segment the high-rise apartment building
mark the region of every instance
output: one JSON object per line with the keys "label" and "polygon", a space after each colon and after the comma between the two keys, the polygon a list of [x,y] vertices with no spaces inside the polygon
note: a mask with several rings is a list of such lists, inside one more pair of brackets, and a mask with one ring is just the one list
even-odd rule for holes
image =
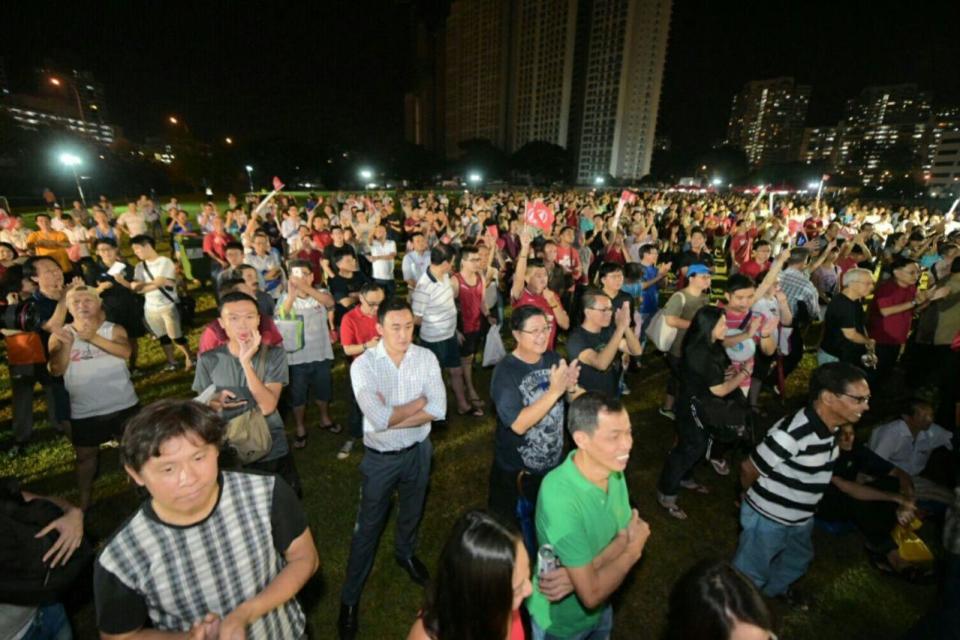
{"label": "high-rise apartment building", "polygon": [[744,150],[750,164],[755,167],[767,164],[790,162],[798,157],[803,135],[803,127],[808,110],[811,88],[806,85],[798,85],[793,78],[782,77],[771,79],[748,82],[740,92],[734,96],[727,131],[726,143]]}
{"label": "high-rise apartment building", "polygon": [[838,128],[834,126],[804,128],[798,156],[799,161],[808,164],[822,164],[830,168],[834,166],[836,161]]}
{"label": "high-rise apartment building", "polygon": [[857,176],[864,185],[880,183],[902,174],[917,170],[929,163],[929,148],[925,135],[932,112],[930,93],[920,91],[915,83],[898,85],[866,87],[858,96],[847,101],[844,116],[839,125],[839,141],[836,166],[842,174]]}
{"label": "high-rise apartment building", "polygon": [[578,182],[585,183],[608,174],[620,179],[637,180],[648,173],[655,142],[655,134],[670,18],[671,0],[581,0],[578,21],[575,97],[575,107],[571,112],[570,148],[575,161],[575,174]]}
{"label": "high-rise apartment building", "polygon": [[506,148],[510,10],[509,0],[454,0],[446,23],[444,52],[445,62],[445,147],[448,158],[459,154],[459,143],[472,139],[487,139],[500,148]]}
{"label": "high-rise apartment building", "polygon": [[571,101],[577,12],[577,0],[516,0],[513,4],[510,35],[511,49],[507,127],[508,131],[507,149],[515,151],[530,141],[544,141],[566,147],[567,143]]}
{"label": "high-rise apartment building", "polygon": [[960,131],[951,131],[942,134],[935,153],[927,182],[930,194],[936,196],[949,195],[955,197],[960,197]]}
{"label": "high-rise apartment building", "polygon": [[485,138],[509,153],[534,140],[545,141],[569,148],[574,166],[574,174],[579,182],[592,182],[595,177],[609,175],[635,181],[650,172],[672,0],[454,0],[445,31],[445,147],[448,156],[458,155],[458,143],[471,138]]}

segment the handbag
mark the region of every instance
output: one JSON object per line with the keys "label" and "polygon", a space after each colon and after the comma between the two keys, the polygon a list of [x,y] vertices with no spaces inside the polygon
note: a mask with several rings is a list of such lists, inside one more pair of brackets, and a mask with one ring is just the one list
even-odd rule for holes
{"label": "handbag", "polygon": [[725,397],[719,397],[712,394],[702,399],[695,397],[691,398],[691,412],[696,423],[703,429],[715,440],[722,443],[732,443],[746,438],[749,434],[749,410],[743,401],[739,400],[736,396],[744,397],[734,392]]}
{"label": "handbag", "polygon": [[[195,314],[196,304],[196,300],[188,294],[185,294],[176,299],[168,292],[166,287],[159,287],[158,291],[177,307],[182,327],[189,327],[192,323]],[[147,265],[146,261],[141,262],[147,275],[152,282],[155,278]]]}
{"label": "handbag", "polygon": [[924,542],[915,532],[923,523],[915,518],[909,525],[905,526],[898,523],[894,528],[891,535],[897,544],[899,554],[904,560],[915,563],[927,563],[932,562],[934,558],[931,551]]}
{"label": "handbag", "polygon": [[[242,464],[248,464],[263,458],[272,449],[272,439],[266,419],[259,407],[255,407],[229,420],[225,432],[225,440],[227,445],[234,449],[238,458]],[[256,371],[258,377],[262,379],[264,374],[267,347],[261,346],[257,356],[258,360]]]}
{"label": "handbag", "polygon": [[[678,332],[677,328],[669,326],[665,320],[664,309],[659,309],[651,320],[649,325],[646,330],[647,337],[651,340],[659,351],[666,352],[670,350]],[[682,301],[682,309],[686,303],[684,294],[678,291]]]}

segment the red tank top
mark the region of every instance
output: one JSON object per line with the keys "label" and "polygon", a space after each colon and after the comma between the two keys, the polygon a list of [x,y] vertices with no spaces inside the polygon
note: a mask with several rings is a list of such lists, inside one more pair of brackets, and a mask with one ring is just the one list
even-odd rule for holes
{"label": "red tank top", "polygon": [[477,275],[475,284],[470,286],[459,272],[454,274],[459,285],[458,304],[463,333],[471,333],[479,331],[481,327],[481,318],[483,314],[483,292],[482,279]]}

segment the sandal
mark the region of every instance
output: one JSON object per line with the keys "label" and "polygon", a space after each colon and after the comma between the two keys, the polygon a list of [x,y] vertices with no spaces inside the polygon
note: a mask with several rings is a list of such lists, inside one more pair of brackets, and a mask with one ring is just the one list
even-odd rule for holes
{"label": "sandal", "polygon": [[680,486],[685,489],[691,490],[697,493],[706,495],[710,493],[710,489],[704,485],[701,484],[693,480],[683,480],[680,482]]}
{"label": "sandal", "polygon": [[485,414],[482,408],[478,406],[473,406],[469,408],[464,410],[457,409],[457,415],[462,416],[483,417]]}
{"label": "sandal", "polygon": [[308,436],[305,434],[303,435],[296,435],[294,439],[294,449],[304,449],[307,445]]}
{"label": "sandal", "polygon": [[667,510],[669,515],[674,518],[680,520],[684,520],[688,517],[684,510],[678,506],[675,500],[668,500],[658,493],[657,498],[658,503],[665,509]]}
{"label": "sandal", "polygon": [[338,423],[333,422],[327,425],[320,425],[320,429],[327,431],[332,434],[338,434],[342,432],[342,426]]}
{"label": "sandal", "polygon": [[486,402],[479,397],[467,398],[471,405],[482,408]]}

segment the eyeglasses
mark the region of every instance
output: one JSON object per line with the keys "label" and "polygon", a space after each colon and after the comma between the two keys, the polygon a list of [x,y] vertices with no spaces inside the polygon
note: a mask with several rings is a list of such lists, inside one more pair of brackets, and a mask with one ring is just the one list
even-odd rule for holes
{"label": "eyeglasses", "polygon": [[858,404],[864,404],[868,403],[871,399],[870,395],[863,396],[855,395],[844,392],[840,392],[838,395],[846,396],[852,399]]}
{"label": "eyeglasses", "polygon": [[551,330],[551,326],[546,326],[539,329],[525,330],[521,329],[520,332],[532,335],[545,335],[549,334]]}
{"label": "eyeglasses", "polygon": [[365,298],[361,297],[361,299],[364,303],[370,307],[374,308],[378,308],[380,306],[381,302],[371,302]]}

